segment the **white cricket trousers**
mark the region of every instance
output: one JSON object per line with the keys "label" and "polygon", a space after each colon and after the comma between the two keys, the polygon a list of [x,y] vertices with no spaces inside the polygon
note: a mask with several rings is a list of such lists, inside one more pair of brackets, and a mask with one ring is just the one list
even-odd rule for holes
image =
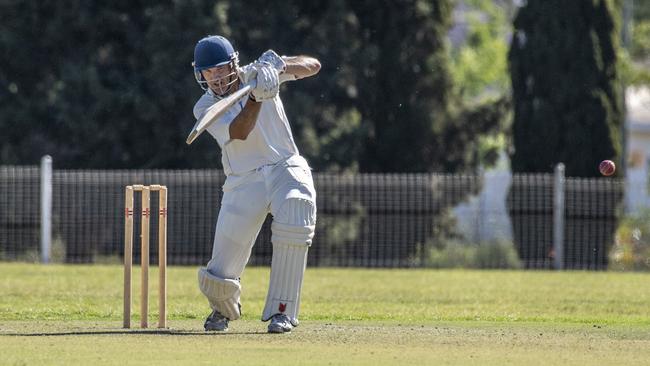
{"label": "white cricket trousers", "polygon": [[[276,164],[263,166],[243,177],[235,177],[236,184],[229,184],[228,179],[224,185],[224,193],[216,226],[212,257],[207,266],[208,271],[218,277],[226,279],[238,279],[242,274],[251,254],[252,248],[267,214],[271,213],[276,218],[282,214],[283,206],[288,200],[295,199],[309,201],[313,207],[313,222],[315,225],[315,207],[316,195],[310,169],[306,161],[303,157],[296,155]],[[313,234],[313,225],[311,225],[311,236],[304,238],[310,245]]]}

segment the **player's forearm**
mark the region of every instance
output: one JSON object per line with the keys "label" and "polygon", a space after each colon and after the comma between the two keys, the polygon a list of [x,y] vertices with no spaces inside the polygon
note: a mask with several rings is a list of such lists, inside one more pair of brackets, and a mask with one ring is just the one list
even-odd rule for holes
{"label": "player's forearm", "polygon": [[286,73],[295,75],[297,79],[299,79],[315,75],[320,71],[321,65],[319,61],[315,58],[307,56],[283,56],[283,58],[286,63]]}
{"label": "player's forearm", "polygon": [[250,99],[249,99],[243,109],[231,123],[229,126],[229,130],[230,138],[233,139],[245,140],[254,128],[261,109],[262,102],[256,102]]}

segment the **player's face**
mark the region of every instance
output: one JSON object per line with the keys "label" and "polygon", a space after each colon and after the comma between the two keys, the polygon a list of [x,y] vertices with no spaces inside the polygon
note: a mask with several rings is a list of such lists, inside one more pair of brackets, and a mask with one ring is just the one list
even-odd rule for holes
{"label": "player's face", "polygon": [[218,95],[223,96],[231,93],[233,85],[237,80],[237,75],[230,63],[225,65],[219,66],[207,69],[201,71],[203,77],[212,91]]}

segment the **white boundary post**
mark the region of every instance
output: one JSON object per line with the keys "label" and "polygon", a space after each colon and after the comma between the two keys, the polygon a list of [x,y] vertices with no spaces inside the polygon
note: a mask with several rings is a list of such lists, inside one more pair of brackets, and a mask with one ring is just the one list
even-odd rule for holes
{"label": "white boundary post", "polygon": [[40,193],[41,211],[40,220],[41,258],[41,262],[45,264],[49,263],[51,258],[51,247],[52,207],[52,156],[46,155],[41,158],[41,167],[40,171],[41,179]]}
{"label": "white boundary post", "polygon": [[564,245],[563,241],[564,235],[564,223],[565,201],[565,167],[563,163],[558,163],[555,168],[553,192],[553,241],[554,263],[554,267],[556,270],[560,270],[564,269]]}

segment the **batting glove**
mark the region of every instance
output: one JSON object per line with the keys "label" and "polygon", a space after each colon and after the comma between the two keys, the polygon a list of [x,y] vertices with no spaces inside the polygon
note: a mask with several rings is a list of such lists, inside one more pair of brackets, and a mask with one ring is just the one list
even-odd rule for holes
{"label": "batting glove", "polygon": [[286,62],[277,53],[270,49],[269,49],[260,56],[257,61],[260,62],[267,62],[276,69],[278,73],[282,73],[286,71]]}
{"label": "batting glove", "polygon": [[251,94],[254,99],[259,102],[266,100],[272,99],[279,93],[279,78],[278,71],[270,64],[266,62],[256,62],[255,65],[257,72],[257,82],[256,87],[252,90]]}

